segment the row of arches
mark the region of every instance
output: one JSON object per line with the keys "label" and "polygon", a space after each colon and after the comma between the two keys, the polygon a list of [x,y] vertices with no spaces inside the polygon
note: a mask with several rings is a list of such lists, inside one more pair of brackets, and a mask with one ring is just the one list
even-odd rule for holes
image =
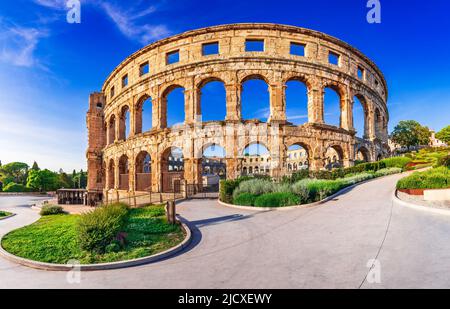
{"label": "row of arches", "polygon": [[[185,122],[186,100],[186,91],[182,86],[177,84],[169,87],[163,91],[159,112],[157,104],[146,94],[138,100],[133,109],[126,105],[122,106],[117,115],[111,115],[107,121],[106,126],[109,145],[117,140],[124,140],[132,133],[137,134],[149,131],[155,127],[171,127]],[[267,122],[271,113],[271,96],[273,91],[264,77],[259,75],[252,75],[245,79],[239,87],[240,95],[240,116],[242,120],[255,119]],[[223,81],[217,78],[210,78],[198,85],[195,97],[197,98],[195,112],[201,121],[223,121],[227,116],[227,87]],[[292,78],[283,85],[284,111],[287,121],[295,125],[300,125],[313,121],[308,106],[314,101],[312,87],[308,80],[300,78]],[[371,135],[379,136],[383,134],[387,124],[387,120],[377,106],[373,111],[364,95],[355,95],[351,100],[351,110],[350,121],[351,125],[356,131],[356,137],[367,138]],[[342,87],[332,83],[323,85],[320,101],[322,105],[314,107],[322,111],[324,123],[338,127],[343,127],[344,118],[347,117],[346,105],[347,95],[346,90]],[[134,127],[131,131],[132,116]],[[371,132],[371,121],[373,125],[373,132]]]}
{"label": "row of arches", "polygon": [[[133,159],[124,154],[116,160],[110,159],[107,163],[107,178],[106,189],[112,189],[142,191],[152,191],[153,171],[152,166],[155,162],[148,151],[140,151]],[[184,180],[185,160],[182,149],[177,147],[170,147],[163,152],[156,164],[160,165],[156,179],[161,185],[162,192],[172,192],[174,188],[174,182]],[[257,175],[264,174],[269,175],[273,167],[270,152],[264,144],[256,142],[247,146],[239,157],[240,162],[239,169],[239,175]],[[214,144],[203,147],[202,157],[198,162],[201,177],[209,177],[213,176],[222,179],[226,178],[227,172],[227,158],[224,148],[219,145]],[[295,143],[288,148],[282,168],[286,174],[309,168],[312,154],[310,148],[302,143]],[[344,167],[344,150],[338,145],[334,145],[327,148],[323,162],[323,168],[328,169]],[[360,147],[357,152],[357,160],[364,161],[370,161],[369,151],[364,147]],[[134,168],[130,169],[130,164],[134,164]],[[203,181],[201,178],[196,181]],[[133,174],[130,178],[131,170]]]}

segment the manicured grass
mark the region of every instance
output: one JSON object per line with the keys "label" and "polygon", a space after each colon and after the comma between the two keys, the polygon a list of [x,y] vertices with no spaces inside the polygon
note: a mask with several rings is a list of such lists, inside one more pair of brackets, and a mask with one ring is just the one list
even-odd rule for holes
{"label": "manicured grass", "polygon": [[131,209],[127,217],[125,227],[122,232],[126,234],[126,240],[124,248],[117,252],[98,254],[81,250],[77,238],[77,222],[81,216],[77,215],[53,215],[42,217],[35,223],[9,233],[2,239],[2,247],[8,252],[21,257],[38,261],[63,264],[72,259],[78,260],[83,264],[110,262],[133,259],[152,255],[170,248],[182,242],[184,238],[184,233],[179,225],[171,225],[166,220],[163,206],[149,206],[143,208]]}
{"label": "manicured grass", "polygon": [[411,189],[441,189],[450,188],[450,168],[442,166],[442,167],[433,168],[423,172],[415,172],[409,176],[399,180],[397,184],[397,189],[404,189],[402,190]]}
{"label": "manicured grass", "polygon": [[0,211],[0,219],[2,217],[6,217],[11,215],[11,213],[4,211]]}

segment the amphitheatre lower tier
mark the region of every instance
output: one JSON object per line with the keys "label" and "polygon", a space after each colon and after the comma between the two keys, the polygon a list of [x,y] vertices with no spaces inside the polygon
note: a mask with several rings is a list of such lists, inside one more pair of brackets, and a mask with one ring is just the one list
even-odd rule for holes
{"label": "amphitheatre lower tier", "polygon": [[[274,24],[234,24],[195,30],[162,40],[147,46],[124,60],[107,79],[100,92],[91,94],[87,116],[88,136],[88,190],[107,193],[130,192],[172,192],[175,182],[181,180],[188,184],[201,184],[207,175],[217,174],[222,178],[232,179],[249,174],[265,174],[278,178],[304,168],[317,170],[351,166],[357,161],[373,161],[388,155],[387,136],[388,113],[387,108],[387,86],[382,74],[372,61],[350,45],[328,35],[308,29]],[[250,108],[267,110],[267,117],[263,119],[246,118],[243,112],[242,85],[251,80],[262,80],[267,86],[268,106],[255,106]],[[289,117],[286,101],[286,87],[291,80],[301,83],[306,87],[305,107],[308,120],[302,124],[294,124]],[[212,82],[222,84],[225,92],[223,105],[217,103],[217,109],[224,108],[224,117],[213,121],[202,121],[208,108],[203,97],[203,87]],[[326,124],[325,89],[332,89],[338,96],[339,124]],[[364,132],[357,132],[354,127],[353,111],[356,104],[360,104],[364,115]],[[181,90],[183,102],[182,108],[171,109],[170,96],[174,90]],[[151,127],[144,127],[145,117],[150,118]],[[180,121],[173,123],[174,114]],[[297,154],[303,158],[297,160]]]}

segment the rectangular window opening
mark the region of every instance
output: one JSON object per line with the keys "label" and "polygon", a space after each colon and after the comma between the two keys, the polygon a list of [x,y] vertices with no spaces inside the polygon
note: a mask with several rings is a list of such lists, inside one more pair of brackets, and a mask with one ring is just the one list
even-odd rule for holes
{"label": "rectangular window opening", "polygon": [[362,67],[358,66],[357,74],[359,79],[363,80],[364,78],[364,69]]}
{"label": "rectangular window opening", "polygon": [[112,99],[115,95],[115,88],[116,87],[112,86],[110,92],[110,96]]}
{"label": "rectangular window opening", "polygon": [[339,63],[340,55],[334,52],[330,51],[329,54],[328,59],[329,63],[335,65],[339,65]]}
{"label": "rectangular window opening", "polygon": [[128,76],[126,73],[126,75],[122,77],[122,88],[126,87],[128,84]]}
{"label": "rectangular window opening", "polygon": [[167,64],[171,64],[178,63],[179,61],[179,50],[177,50],[169,53],[167,53],[166,58],[166,62]]}
{"label": "rectangular window opening", "polygon": [[210,43],[206,43],[202,45],[202,54],[203,56],[214,55],[218,55],[219,53],[219,43],[217,42],[214,42]]}
{"label": "rectangular window opening", "polygon": [[245,43],[245,51],[248,52],[264,52],[264,40],[262,39],[247,39]]}
{"label": "rectangular window opening", "polygon": [[304,44],[291,42],[290,47],[290,53],[291,55],[300,56],[305,56],[305,49],[306,45]]}
{"label": "rectangular window opening", "polygon": [[149,63],[147,62],[142,64],[141,64],[139,68],[139,75],[141,76],[145,75],[149,73]]}

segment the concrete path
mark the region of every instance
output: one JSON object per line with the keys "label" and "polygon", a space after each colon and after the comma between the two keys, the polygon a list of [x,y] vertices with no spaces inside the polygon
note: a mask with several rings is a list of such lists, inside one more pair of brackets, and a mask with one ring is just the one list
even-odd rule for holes
{"label": "concrete path", "polygon": [[[394,175],[360,185],[345,194],[317,207],[293,210],[262,212],[239,210],[222,206],[215,201],[187,201],[178,206],[178,212],[193,226],[194,240],[186,252],[161,262],[127,269],[81,273],[81,283],[68,284],[66,273],[40,271],[16,265],[0,258],[0,288],[228,288],[430,288],[435,287],[450,288],[450,217],[425,213],[392,204],[391,197],[395,183],[402,175]],[[0,234],[37,219],[37,214],[30,208],[8,208],[19,215],[0,223]],[[366,279],[370,265],[369,261],[376,258],[378,262],[381,283],[369,283]]]}

